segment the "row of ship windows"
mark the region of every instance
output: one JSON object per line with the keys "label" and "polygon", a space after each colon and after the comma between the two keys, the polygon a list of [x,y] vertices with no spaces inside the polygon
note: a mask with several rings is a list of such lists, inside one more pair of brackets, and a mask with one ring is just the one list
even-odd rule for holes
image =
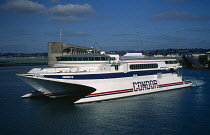
{"label": "row of ship windows", "polygon": [[140,69],[145,69],[158,68],[158,64],[134,64],[130,65],[130,67],[131,70]]}
{"label": "row of ship windows", "polygon": [[177,61],[165,61],[166,64],[177,64]]}
{"label": "row of ship windows", "polygon": [[57,61],[102,61],[115,60],[115,57],[57,57]]}

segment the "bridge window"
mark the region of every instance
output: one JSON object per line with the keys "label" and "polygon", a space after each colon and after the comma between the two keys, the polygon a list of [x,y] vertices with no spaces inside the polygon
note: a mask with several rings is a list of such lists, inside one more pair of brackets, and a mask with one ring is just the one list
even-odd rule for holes
{"label": "bridge window", "polygon": [[131,70],[140,69],[147,69],[158,68],[158,64],[134,64],[130,65],[130,67]]}
{"label": "bridge window", "polygon": [[109,60],[109,57],[57,57],[57,61],[105,61]]}

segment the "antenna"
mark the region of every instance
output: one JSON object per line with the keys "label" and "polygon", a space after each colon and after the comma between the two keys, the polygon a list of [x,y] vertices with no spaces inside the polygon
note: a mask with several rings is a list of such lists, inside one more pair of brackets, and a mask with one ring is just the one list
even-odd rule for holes
{"label": "antenna", "polygon": [[95,44],[94,55],[96,52],[97,42],[95,42]]}
{"label": "antenna", "polygon": [[178,51],[179,47],[179,30],[176,30],[177,36],[177,43],[176,56],[178,62],[179,49]]}
{"label": "antenna", "polygon": [[61,35],[62,37],[61,32],[61,27],[59,27],[60,35],[60,43],[61,41]]}

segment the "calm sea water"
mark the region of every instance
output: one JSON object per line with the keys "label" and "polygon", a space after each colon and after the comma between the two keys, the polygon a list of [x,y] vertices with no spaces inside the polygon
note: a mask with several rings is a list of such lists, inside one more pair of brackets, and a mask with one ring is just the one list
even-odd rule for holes
{"label": "calm sea water", "polygon": [[113,134],[127,134],[170,135],[210,135],[210,70],[205,70],[183,69],[183,75],[194,82],[194,87],[187,88],[137,96],[113,100],[81,104],[73,104],[67,99],[56,100],[44,99],[20,99],[21,96],[32,91],[33,89],[17,77],[15,73],[23,70],[27,70],[33,68],[31,65],[27,67],[1,67],[0,70],[0,121],[0,135],[27,135],[25,134],[33,135],[59,135],[71,135],[88,134],[92,135]]}

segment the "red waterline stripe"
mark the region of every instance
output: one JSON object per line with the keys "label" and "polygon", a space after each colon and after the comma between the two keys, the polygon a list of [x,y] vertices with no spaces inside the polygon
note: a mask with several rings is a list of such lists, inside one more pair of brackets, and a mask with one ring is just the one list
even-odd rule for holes
{"label": "red waterline stripe", "polygon": [[169,85],[182,84],[184,82],[175,82],[177,83],[172,83],[159,85],[157,86],[164,86]]}
{"label": "red waterline stripe", "polygon": [[131,89],[119,90],[106,92],[98,93],[96,93],[88,95],[86,96],[92,96],[96,95],[107,94],[114,93],[123,92],[131,90],[133,90],[133,88]]}
{"label": "red waterline stripe", "polygon": [[191,83],[191,81],[184,81],[184,83]]}

